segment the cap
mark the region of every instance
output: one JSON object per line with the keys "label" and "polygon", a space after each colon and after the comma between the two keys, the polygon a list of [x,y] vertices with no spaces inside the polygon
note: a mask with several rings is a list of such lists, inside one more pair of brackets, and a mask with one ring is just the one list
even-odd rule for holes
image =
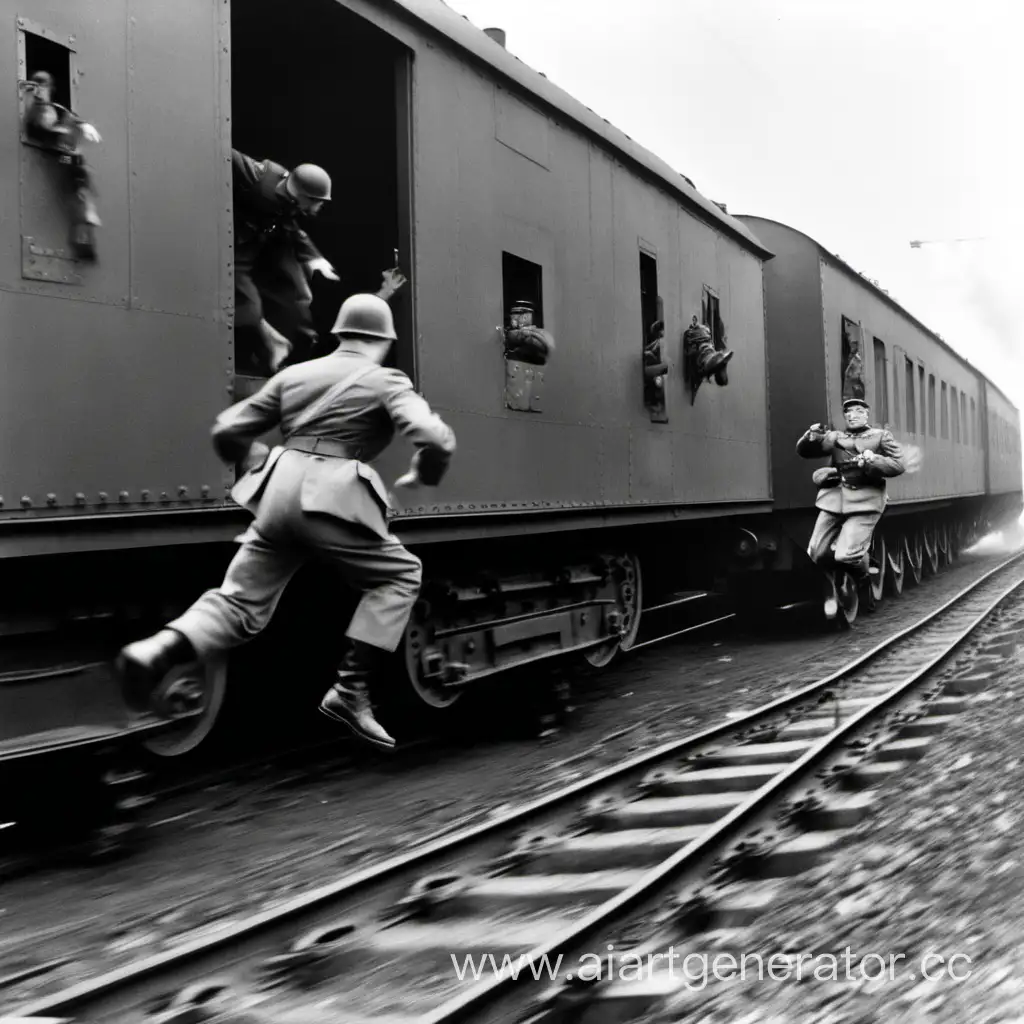
{"label": "cap", "polygon": [[862,407],[866,409],[870,409],[870,405],[864,399],[858,398],[848,398],[843,403],[843,409],[844,413],[848,409],[854,407]]}

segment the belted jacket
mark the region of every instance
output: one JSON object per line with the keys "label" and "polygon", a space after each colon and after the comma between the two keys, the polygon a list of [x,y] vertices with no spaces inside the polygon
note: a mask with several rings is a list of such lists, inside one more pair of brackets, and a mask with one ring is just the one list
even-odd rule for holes
{"label": "belted jacket", "polygon": [[[285,442],[269,451],[262,463],[238,479],[231,496],[255,515],[278,460],[286,454],[305,462],[300,498],[303,511],[328,515],[367,527],[382,537],[388,537],[387,519],[390,509],[388,494],[376,470],[368,464],[388,447],[396,431],[416,446],[420,479],[431,485],[441,481],[455,448],[455,433],[430,408],[403,372],[381,366],[342,343],[333,354],[288,367],[273,377],[254,395],[230,407],[218,417],[213,429],[214,447],[226,462],[242,462],[259,436],[279,426]],[[329,398],[329,391],[338,388],[342,390]]]}
{"label": "belted jacket", "polygon": [[232,150],[233,190],[235,217],[235,244],[236,258],[251,263],[265,244],[282,244],[302,265],[322,256],[298,221],[297,209],[278,193],[277,188],[288,173],[284,167],[269,160],[258,162],[236,150]]}
{"label": "belted jacket", "polygon": [[[839,478],[819,488],[815,505],[820,510],[841,515],[884,511],[887,502],[886,478],[900,476],[905,470],[902,447],[888,430],[868,426],[859,430],[831,431],[812,439],[810,430],[802,436],[796,446],[797,455],[807,459],[828,457]],[[859,455],[870,450],[876,457],[862,465],[857,462]]]}

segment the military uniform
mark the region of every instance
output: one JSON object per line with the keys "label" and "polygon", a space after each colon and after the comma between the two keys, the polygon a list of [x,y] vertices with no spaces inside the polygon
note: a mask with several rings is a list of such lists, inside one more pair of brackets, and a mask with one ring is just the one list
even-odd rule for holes
{"label": "military uniform", "polygon": [[260,321],[264,319],[307,357],[318,339],[311,316],[312,293],[304,265],[323,256],[297,222],[297,210],[278,189],[289,173],[285,168],[271,161],[258,162],[232,149],[233,191],[235,218],[235,331],[246,369],[255,369],[257,354],[269,350]]}
{"label": "military uniform", "polygon": [[[420,562],[391,534],[387,526],[388,498],[378,473],[368,464],[388,446],[396,428],[414,444],[427,447],[445,462],[454,448],[454,433],[429,408],[402,372],[382,367],[346,347],[344,340],[332,355],[287,368],[267,382],[259,392],[221,414],[214,429],[215,440],[225,457],[244,454],[252,440],[279,425],[286,441],[269,453],[264,465],[240,480],[232,494],[256,516],[220,588],[208,592],[169,627],[186,636],[200,657],[244,642],[266,626],[289,579],[311,554],[336,564],[348,581],[364,592],[346,635],[388,652],[397,649],[422,578]],[[360,374],[330,406],[295,433],[293,426],[307,407],[326,391],[354,374]]]}
{"label": "military uniform", "polygon": [[[827,563],[832,556],[831,547],[835,543],[834,561],[862,575],[867,572],[870,545],[874,529],[886,505],[886,478],[898,476],[904,472],[902,448],[887,429],[866,426],[859,429],[832,431],[816,436],[809,430],[798,441],[796,451],[803,458],[831,457],[831,472],[818,471],[825,479],[818,492],[815,506],[820,510],[808,547],[808,555],[817,564]],[[858,459],[866,451],[874,453],[874,458],[862,464]]]}
{"label": "military uniform", "polygon": [[[405,373],[383,367],[355,337],[392,340],[395,335],[390,311],[380,297],[360,295],[346,300],[338,319],[347,331],[334,354],[290,367],[271,378],[260,391],[219,415],[213,430],[214,447],[225,461],[257,463],[236,483],[231,495],[255,516],[220,587],[207,591],[190,608],[155,635],[123,648],[117,664],[130,706],[150,707],[153,689],[173,666],[230,649],[254,637],[268,624],[290,578],[310,557],[334,566],[362,595],[346,633],[352,644],[320,709],[380,748],[391,749],[395,742],[374,719],[366,684],[379,667],[380,655],[397,649],[421,586],[421,564],[388,529],[389,498],[378,473],[368,464],[386,449],[397,430],[417,447],[409,477],[431,486],[441,481],[455,447],[454,433],[415,391]],[[279,426],[285,442],[271,450],[254,439]],[[166,695],[154,708],[166,712]]]}

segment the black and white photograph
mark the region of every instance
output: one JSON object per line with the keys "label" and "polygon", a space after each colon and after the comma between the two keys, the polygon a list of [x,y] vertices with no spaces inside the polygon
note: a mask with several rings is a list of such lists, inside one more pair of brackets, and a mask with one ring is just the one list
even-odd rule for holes
{"label": "black and white photograph", "polygon": [[0,0],[0,75],[9,90],[0,149],[0,863],[0,1024],[1019,1024],[1024,1014],[1024,494],[1023,8],[1014,0],[176,0]]}

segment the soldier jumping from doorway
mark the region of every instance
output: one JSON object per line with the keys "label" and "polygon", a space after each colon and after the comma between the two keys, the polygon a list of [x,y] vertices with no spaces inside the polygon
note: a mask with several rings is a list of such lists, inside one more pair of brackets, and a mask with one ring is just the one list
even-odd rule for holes
{"label": "soldier jumping from doorway", "polygon": [[[392,750],[395,742],[374,717],[368,684],[400,642],[421,583],[421,563],[387,529],[388,498],[378,474],[368,464],[389,445],[396,428],[417,447],[410,471],[396,482],[396,488],[438,484],[456,447],[453,432],[414,390],[407,375],[381,365],[396,337],[390,307],[376,295],[354,295],[342,305],[332,332],[341,337],[333,354],[287,368],[269,380],[258,393],[220,414],[212,434],[219,456],[250,471],[234,486],[233,498],[256,515],[220,587],[205,593],[193,606],[155,635],[125,646],[116,662],[129,705],[166,714],[169,695],[153,700],[153,690],[174,666],[204,659],[250,640],[269,623],[287,582],[311,556],[335,565],[345,579],[363,593],[347,631],[351,646],[319,708],[376,747]],[[286,440],[272,451],[255,438],[279,426]]]}
{"label": "soldier jumping from doorway", "polygon": [[[308,281],[317,271],[330,281],[340,280],[331,263],[321,254],[300,224],[301,219],[315,217],[331,196],[331,178],[320,166],[303,163],[290,171],[270,160],[259,162],[233,149],[233,192],[235,215],[235,331],[243,372],[276,373],[290,356],[293,363],[310,358],[318,340],[311,316],[312,293]],[[387,301],[405,280],[396,270],[385,272],[378,296]]]}
{"label": "soldier jumping from doorway", "polygon": [[[846,431],[825,431],[821,424],[815,424],[797,441],[797,454],[805,458],[831,457],[831,466],[814,471],[813,478],[819,489],[815,506],[820,510],[808,547],[809,558],[827,571],[834,565],[844,568],[859,585],[871,577],[869,554],[874,530],[886,505],[886,478],[899,476],[905,471],[902,448],[887,429],[868,426],[869,406],[862,398],[850,398],[843,403]],[[839,609],[834,586],[830,579],[830,593],[825,602],[825,615],[834,618]]]}

